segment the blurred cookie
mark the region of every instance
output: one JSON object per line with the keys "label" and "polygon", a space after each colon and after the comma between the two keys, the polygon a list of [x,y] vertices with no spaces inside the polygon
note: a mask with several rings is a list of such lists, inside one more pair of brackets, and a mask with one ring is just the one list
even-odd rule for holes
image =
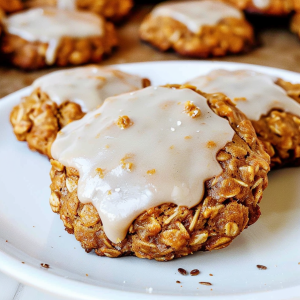
{"label": "blurred cookie", "polygon": [[275,15],[279,16],[282,15],[286,15],[290,13],[294,10],[300,10],[300,1],[298,0],[221,0],[221,1],[234,5],[238,8],[242,10],[246,10],[248,12],[252,13],[256,13],[270,15]]}
{"label": "blurred cookie", "polygon": [[133,0],[25,0],[24,3],[25,6],[30,8],[40,6],[55,6],[62,9],[70,9],[72,10],[76,9],[89,11],[100,15],[112,21],[116,22],[122,20],[126,16],[127,16],[133,6]]}
{"label": "blurred cookie", "polygon": [[23,9],[23,5],[21,0],[0,0],[0,9],[7,13],[12,13],[20,10]]}
{"label": "blurred cookie", "polygon": [[165,2],[156,6],[150,14],[146,16],[140,27],[139,33],[142,40],[148,42],[162,51],[173,49],[181,55],[205,58],[211,56],[221,56],[246,52],[254,45],[254,34],[251,25],[246,21],[242,12],[231,5],[212,0],[204,0],[202,1]]}
{"label": "blurred cookie", "polygon": [[259,203],[268,181],[269,159],[250,122],[232,103],[224,94],[210,95],[182,86],[173,85],[166,87],[150,87],[128,94],[107,98],[100,108],[88,114],[83,118],[64,127],[53,144],[52,151],[51,189],[50,206],[55,213],[59,213],[67,231],[73,234],[87,252],[94,250],[97,255],[111,257],[134,255],[140,258],[155,259],[159,261],[166,261],[192,254],[197,251],[214,250],[226,247],[248,226],[254,223],[260,216]]}
{"label": "blurred cookie", "polygon": [[27,141],[28,145],[31,150],[37,151],[51,158],[51,146],[59,130],[71,122],[82,118],[86,112],[90,111],[101,105],[107,97],[127,92],[131,92],[149,85],[149,81],[138,76],[129,74],[116,70],[94,66],[84,67],[54,72],[37,79],[33,84],[33,92],[28,96],[23,98],[19,105],[13,108],[10,119],[15,135],[19,141]]}
{"label": "blurred cookie", "polygon": [[32,70],[54,65],[58,66],[77,65],[98,62],[102,60],[104,56],[111,53],[113,47],[117,46],[117,39],[115,30],[113,24],[107,22],[101,17],[92,13],[60,10],[53,8],[36,8],[9,16],[4,23],[4,33],[1,48],[5,60],[13,65],[26,70]]}
{"label": "blurred cookie", "polygon": [[258,137],[263,143],[268,153],[271,157],[271,168],[277,168],[287,166],[300,166],[300,84],[293,84],[277,78],[251,71],[238,71],[216,70],[204,76],[201,76],[192,80],[188,83],[208,93],[220,92],[225,94],[235,102],[237,107],[250,119],[256,131]]}

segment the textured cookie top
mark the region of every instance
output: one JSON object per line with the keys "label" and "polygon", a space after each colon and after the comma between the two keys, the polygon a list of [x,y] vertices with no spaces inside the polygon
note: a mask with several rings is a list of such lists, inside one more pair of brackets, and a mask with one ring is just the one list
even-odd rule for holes
{"label": "textured cookie top", "polygon": [[122,72],[118,70],[93,66],[84,67],[76,68],[54,72],[41,77],[34,81],[33,86],[34,89],[39,88],[49,96],[51,100],[55,102],[59,105],[66,101],[70,101],[79,104],[84,112],[92,110],[101,105],[106,98],[112,96],[141,89],[143,86],[143,81],[140,77]]}
{"label": "textured cookie top", "polygon": [[53,64],[55,59],[56,50],[59,42],[62,37],[83,38],[95,36],[102,36],[104,32],[104,20],[97,15],[91,13],[78,11],[62,10],[51,8],[36,8],[9,16],[5,21],[5,26],[8,33],[16,35],[24,39],[32,42],[36,41],[48,43],[48,47],[46,55],[46,60],[48,64]]}
{"label": "textured cookie top", "polygon": [[162,16],[163,17],[169,17],[174,19],[182,23],[187,26],[189,30],[195,33],[198,33],[203,25],[215,25],[223,19],[229,17],[231,17],[239,19],[243,19],[243,14],[237,9],[228,4],[216,1],[210,0],[204,0],[202,1],[193,1],[171,2],[166,2],[159,5],[155,7],[151,14],[154,17]]}
{"label": "textured cookie top", "polygon": [[161,87],[149,87],[139,91],[108,98],[100,108],[87,114],[83,119],[74,122],[65,127],[58,136],[52,147],[52,156],[66,166],[75,168],[79,171],[80,177],[78,184],[78,199],[85,204],[91,202],[96,208],[102,220],[105,232],[109,239],[114,242],[124,239],[130,225],[134,219],[147,209],[171,202],[181,206],[193,207],[201,201],[204,193],[204,182],[223,171],[216,158],[217,152],[233,139],[234,132],[227,120],[216,115],[209,107],[205,98],[190,89],[173,89]]}
{"label": "textured cookie top", "polygon": [[243,113],[251,120],[259,120],[261,116],[266,114],[273,109],[280,109],[300,116],[300,105],[287,95],[286,91],[275,83],[277,79],[265,74],[258,73],[253,71],[241,70],[237,71],[215,70],[205,76],[201,76],[194,79],[187,83],[195,86],[199,89],[209,93],[214,93],[219,92],[223,93],[230,98]]}

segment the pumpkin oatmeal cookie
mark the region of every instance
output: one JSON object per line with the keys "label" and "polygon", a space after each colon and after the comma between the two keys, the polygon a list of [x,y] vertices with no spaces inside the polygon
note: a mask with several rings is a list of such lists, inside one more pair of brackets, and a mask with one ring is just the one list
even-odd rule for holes
{"label": "pumpkin oatmeal cookie", "polygon": [[25,0],[24,5],[29,8],[40,6],[56,6],[60,8],[75,10],[73,9],[84,10],[89,11],[100,15],[114,22],[117,22],[121,20],[126,16],[127,16],[133,6],[133,0]]}
{"label": "pumpkin oatmeal cookie", "polygon": [[254,37],[253,28],[245,19],[242,12],[230,5],[220,2],[212,0],[205,0],[201,1],[167,2],[160,4],[145,18],[140,27],[139,34],[142,40],[148,42],[160,50],[165,51],[173,48],[179,55],[205,58],[211,56],[224,56],[228,54],[235,54],[249,51],[254,46]]}
{"label": "pumpkin oatmeal cookie", "polygon": [[21,100],[20,104],[14,107],[11,113],[10,119],[15,135],[19,141],[27,141],[29,148],[34,151],[37,151],[51,158],[51,146],[59,130],[72,121],[82,118],[86,112],[94,109],[100,105],[107,97],[136,90],[147,86],[150,84],[149,80],[133,75],[116,70],[94,66],[84,67],[54,72],[37,79],[32,85],[33,91],[29,96],[25,97]]}
{"label": "pumpkin oatmeal cookie", "polygon": [[20,10],[24,8],[23,7],[22,1],[18,0],[0,0],[0,9],[7,13],[12,13]]}
{"label": "pumpkin oatmeal cookie", "polygon": [[242,10],[244,10],[250,13],[256,13],[270,15],[283,16],[288,14],[295,10],[300,11],[300,1],[298,0],[220,0],[222,1],[233,5]]}
{"label": "pumpkin oatmeal cookie", "polygon": [[104,56],[110,54],[117,43],[116,33],[113,24],[107,22],[101,17],[91,13],[75,11],[68,11],[51,8],[36,8],[9,16],[4,23],[4,33],[1,48],[5,60],[13,65],[26,70],[33,70],[43,68],[47,66],[57,66],[78,65],[82,64],[100,62]]}
{"label": "pumpkin oatmeal cookie", "polygon": [[52,167],[50,175],[52,181],[50,203],[53,212],[58,213],[67,231],[74,235],[86,252],[94,251],[98,256],[117,257],[129,255],[160,261],[166,261],[192,254],[197,251],[214,250],[226,247],[246,228],[257,220],[260,215],[259,203],[268,181],[269,159],[250,122],[223,94],[205,94],[191,87],[174,85],[165,87],[150,87],[133,93],[106,99],[101,108],[87,114],[84,118],[65,127],[52,146],[52,154],[55,159],[51,160]]}
{"label": "pumpkin oatmeal cookie", "polygon": [[209,93],[218,92],[222,92],[232,99],[240,110],[250,119],[256,131],[258,137],[263,143],[268,153],[271,157],[271,168],[280,168],[286,166],[298,166],[300,162],[300,84],[293,84],[277,78],[251,71],[240,70],[238,71],[216,70],[204,76],[201,76],[190,81],[189,83],[204,91]]}

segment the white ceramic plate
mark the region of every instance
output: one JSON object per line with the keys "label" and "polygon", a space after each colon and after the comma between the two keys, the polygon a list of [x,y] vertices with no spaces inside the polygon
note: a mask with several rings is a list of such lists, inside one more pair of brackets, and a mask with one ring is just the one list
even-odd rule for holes
{"label": "white ceramic plate", "polygon": [[[162,300],[210,298],[227,300],[264,299],[299,299],[300,291],[300,241],[300,168],[288,169],[272,172],[269,186],[261,203],[262,215],[258,222],[246,230],[226,249],[194,255],[164,263],[131,257],[112,259],[85,253],[73,236],[66,233],[58,215],[53,214],[48,203],[49,195],[49,162],[45,157],[30,151],[25,143],[16,141],[9,123],[9,115],[12,107],[18,103],[21,97],[30,93],[30,88],[26,88],[0,100],[0,270],[22,282],[36,287],[50,293],[72,299],[102,299],[143,300],[152,297]],[[115,66],[122,70],[150,78],[154,84],[181,83],[216,68],[239,69],[252,69],[280,77],[293,82],[300,82],[300,74],[264,67],[230,63],[190,61],[192,62],[166,62],[127,64]],[[197,268],[202,273],[196,277],[180,275],[177,270],[179,267],[189,270]],[[268,270],[258,270],[256,264],[266,265]],[[212,282],[212,286],[199,285],[199,281]],[[50,264],[50,269],[41,268],[40,263]],[[181,285],[175,282],[180,279]]]}

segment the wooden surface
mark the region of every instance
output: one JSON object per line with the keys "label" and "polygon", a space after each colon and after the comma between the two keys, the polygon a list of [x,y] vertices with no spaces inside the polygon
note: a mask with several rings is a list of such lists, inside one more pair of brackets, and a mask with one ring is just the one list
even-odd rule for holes
{"label": "wooden surface", "polygon": [[[247,63],[275,67],[293,71],[300,72],[300,43],[299,38],[288,31],[288,19],[276,19],[251,17],[251,21],[256,24],[257,36],[260,45],[251,52],[245,55],[233,56],[228,56],[216,60],[225,61]],[[105,65],[134,62],[174,60],[179,60],[190,59],[181,57],[172,52],[162,53],[148,45],[140,42],[138,36],[138,31],[139,25],[146,13],[150,11],[151,5],[136,7],[131,15],[125,23],[118,27],[120,46],[110,57],[100,64]],[[31,84],[33,80],[40,76],[58,69],[53,68],[27,73],[12,68],[0,67],[0,97],[4,96]]]}

